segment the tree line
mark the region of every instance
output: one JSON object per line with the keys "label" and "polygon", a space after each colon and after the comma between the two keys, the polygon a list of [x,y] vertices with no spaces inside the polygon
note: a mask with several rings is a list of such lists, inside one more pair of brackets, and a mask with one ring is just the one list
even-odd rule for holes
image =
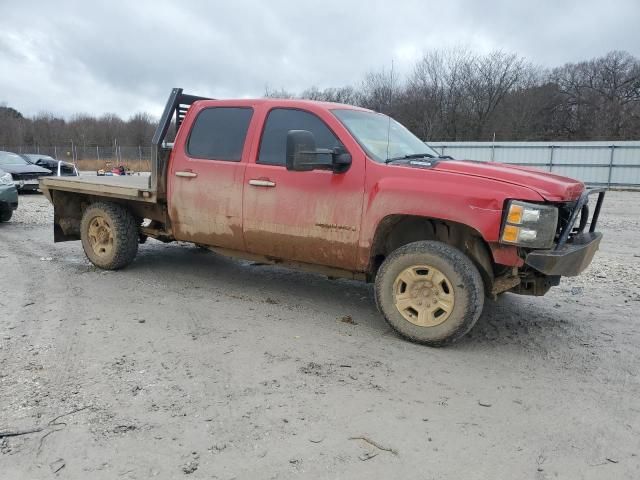
{"label": "tree line", "polygon": [[26,117],[12,107],[0,105],[0,148],[10,148],[14,146],[35,147],[40,146],[72,146],[85,149],[98,145],[115,147],[119,145],[125,145],[136,146],[149,144],[157,122],[149,113],[137,113],[127,120],[123,120],[117,114],[108,113],[98,117],[86,114],[80,114],[74,115],[68,120],[50,113],[41,113],[32,117]]}
{"label": "tree line", "polygon": [[[413,67],[410,73],[402,76],[395,73],[392,67],[371,71],[355,86],[320,89],[314,86],[300,93],[265,88],[264,97],[297,98],[353,104],[389,114],[404,124],[422,139],[454,141],[471,140],[626,140],[640,138],[640,60],[627,52],[613,51],[603,56],[550,69],[537,66],[518,55],[501,51],[480,54],[464,48],[428,51]],[[73,142],[76,146],[147,145],[158,121],[146,113],[137,113],[126,121],[114,114],[107,114],[97,117],[81,113],[65,119],[50,113],[26,117],[12,107],[0,105],[0,146],[32,146],[67,145]]]}
{"label": "tree line", "polygon": [[264,96],[300,98],[355,104],[391,115],[423,139],[437,141],[526,140],[621,140],[640,139],[640,60],[627,52],[613,51],[600,57],[551,69],[544,69],[515,54],[498,51],[479,55],[464,48],[430,51],[415,64],[411,73],[404,78],[395,75],[392,68],[369,72],[358,87],[329,88],[322,90],[311,88],[297,95],[284,91],[267,90]]}

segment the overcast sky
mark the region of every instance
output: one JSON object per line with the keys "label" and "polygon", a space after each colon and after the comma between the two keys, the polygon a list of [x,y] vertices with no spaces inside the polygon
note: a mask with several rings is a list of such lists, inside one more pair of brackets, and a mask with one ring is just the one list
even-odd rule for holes
{"label": "overcast sky", "polygon": [[616,48],[640,56],[640,0],[541,0],[520,2],[508,0],[394,0],[250,1],[246,0],[208,1],[113,0],[108,2],[0,0],[0,101],[29,115],[45,111],[67,116],[79,112],[98,114],[113,112],[126,118],[137,111],[147,111],[158,116],[171,87],[179,86],[191,93],[217,97],[261,97],[266,87],[298,91],[314,85],[320,87],[357,85],[367,71],[393,64],[404,73],[429,49],[464,45],[480,52],[501,49],[519,54],[542,66],[553,66],[601,55]]}

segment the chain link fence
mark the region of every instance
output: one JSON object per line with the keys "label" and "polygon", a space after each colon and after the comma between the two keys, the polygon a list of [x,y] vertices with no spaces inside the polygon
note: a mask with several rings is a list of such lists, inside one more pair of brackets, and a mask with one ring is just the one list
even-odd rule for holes
{"label": "chain link fence", "polygon": [[79,170],[90,170],[109,169],[121,165],[125,166],[134,171],[141,172],[151,171],[151,160],[152,146],[123,146],[119,145],[103,146],[96,145],[92,146],[70,144],[68,145],[46,146],[0,146],[0,150],[23,154],[38,154],[47,155],[57,159],[74,163]]}

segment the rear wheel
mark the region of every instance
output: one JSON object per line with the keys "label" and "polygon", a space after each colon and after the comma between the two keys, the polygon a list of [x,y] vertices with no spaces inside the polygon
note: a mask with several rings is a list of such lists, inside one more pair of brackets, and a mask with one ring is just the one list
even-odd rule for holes
{"label": "rear wheel", "polygon": [[93,264],[103,269],[112,270],[123,268],[132,262],[137,254],[139,237],[137,224],[134,217],[128,210],[117,204],[105,202],[91,204],[84,212],[81,223],[81,241],[86,255]]}
{"label": "rear wheel", "polygon": [[456,248],[438,241],[420,241],[403,246],[392,253],[382,264],[377,274],[375,284],[375,293],[377,305],[390,325],[403,336],[413,341],[433,346],[443,346],[456,341],[471,329],[481,314],[484,301],[484,287],[479,271],[470,259]]}
{"label": "rear wheel", "polygon": [[3,210],[1,211],[0,212],[0,222],[7,222],[12,218],[13,212],[12,210]]}

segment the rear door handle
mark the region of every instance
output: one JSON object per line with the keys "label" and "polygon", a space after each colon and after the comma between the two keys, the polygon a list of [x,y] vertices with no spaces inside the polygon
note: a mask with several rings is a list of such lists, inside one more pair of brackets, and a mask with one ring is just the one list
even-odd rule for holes
{"label": "rear door handle", "polygon": [[253,186],[268,187],[274,187],[276,186],[275,182],[269,181],[271,180],[261,179],[250,179],[248,183]]}
{"label": "rear door handle", "polygon": [[179,177],[193,178],[198,176],[197,173],[190,171],[176,171],[175,174],[178,178]]}

